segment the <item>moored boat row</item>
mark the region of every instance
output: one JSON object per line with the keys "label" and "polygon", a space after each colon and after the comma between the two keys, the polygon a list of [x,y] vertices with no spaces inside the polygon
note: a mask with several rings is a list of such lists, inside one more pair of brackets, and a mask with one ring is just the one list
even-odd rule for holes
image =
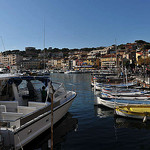
{"label": "moored boat row", "polygon": [[124,83],[118,83],[116,84],[114,79],[114,83],[108,83],[108,81],[106,79],[105,81],[99,80],[101,82],[97,82],[97,81],[96,77],[93,83],[94,89],[100,91],[100,94],[97,95],[95,101],[94,99],[94,104],[97,105],[101,105],[107,107],[111,109],[114,109],[114,114],[120,116],[132,118],[141,119],[142,119],[144,123],[145,121],[150,119],[150,92],[139,88],[139,84],[137,81],[133,80],[133,82],[122,84]]}

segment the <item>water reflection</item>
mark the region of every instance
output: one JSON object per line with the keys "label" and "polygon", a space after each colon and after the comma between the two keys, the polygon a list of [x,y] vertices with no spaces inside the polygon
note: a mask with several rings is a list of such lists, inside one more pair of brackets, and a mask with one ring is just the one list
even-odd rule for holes
{"label": "water reflection", "polygon": [[130,118],[119,117],[115,117],[114,120],[116,129],[117,128],[130,128],[135,129],[133,128],[138,129],[150,129],[150,122],[143,123],[143,120],[134,119]]}
{"label": "water reflection", "polygon": [[103,106],[94,106],[94,108],[96,116],[101,118],[112,117],[114,116],[114,110]]}
{"label": "water reflection", "polygon": [[94,93],[95,96],[97,96],[101,95],[101,91],[94,90],[96,89],[93,87],[91,89]]}
{"label": "water reflection", "polygon": [[[66,134],[67,134],[72,131],[76,131],[77,129],[78,121],[75,117],[74,119],[73,116],[68,112],[59,122],[54,125],[54,149],[61,150],[61,142],[65,141],[65,138]],[[42,134],[27,145],[24,148],[24,150],[38,150],[36,149],[41,150],[50,150],[50,146],[51,140],[50,141],[51,135],[51,129],[49,129]]]}
{"label": "water reflection", "polygon": [[127,118],[118,116],[114,116],[114,110],[106,107],[104,106],[94,106],[95,114],[96,116],[100,118],[104,118],[113,117],[114,119],[114,124],[115,126],[113,127],[118,128],[130,128],[134,129],[132,128],[137,129],[150,129],[150,121],[148,121],[145,123],[143,123],[143,120],[135,119],[131,118]]}

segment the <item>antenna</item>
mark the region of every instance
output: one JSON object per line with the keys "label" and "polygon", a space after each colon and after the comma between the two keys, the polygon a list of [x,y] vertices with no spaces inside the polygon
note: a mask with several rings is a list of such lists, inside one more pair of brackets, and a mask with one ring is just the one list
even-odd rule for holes
{"label": "antenna", "polygon": [[45,69],[45,17],[44,20],[44,44],[43,42],[44,50],[44,71]]}
{"label": "antenna", "polygon": [[116,37],[115,40],[115,45],[116,57],[116,67],[118,67],[117,56],[117,48],[116,41]]}
{"label": "antenna", "polygon": [[5,46],[1,35],[1,39],[4,51],[5,51]]}
{"label": "antenna", "polygon": [[44,42],[43,45],[45,49],[45,17],[44,19]]}
{"label": "antenna", "polygon": [[115,39],[115,44],[116,56],[116,63],[117,75],[118,73],[118,63],[117,50],[117,46],[116,37]]}

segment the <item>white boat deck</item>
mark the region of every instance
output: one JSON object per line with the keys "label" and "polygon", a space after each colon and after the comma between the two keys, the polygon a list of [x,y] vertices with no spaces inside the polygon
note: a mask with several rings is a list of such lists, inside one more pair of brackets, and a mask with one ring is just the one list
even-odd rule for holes
{"label": "white boat deck", "polygon": [[12,121],[13,122],[21,118],[22,117],[26,116],[44,107],[48,105],[47,103],[37,102],[28,102],[28,106],[18,106],[18,102],[16,101],[0,101],[0,121],[3,122],[9,121],[10,122]]}

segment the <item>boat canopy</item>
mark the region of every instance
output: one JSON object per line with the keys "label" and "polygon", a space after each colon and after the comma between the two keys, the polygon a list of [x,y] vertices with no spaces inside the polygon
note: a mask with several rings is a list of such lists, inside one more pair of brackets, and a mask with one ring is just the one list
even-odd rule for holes
{"label": "boat canopy", "polygon": [[21,76],[19,77],[12,77],[8,80],[8,84],[13,84],[14,82],[17,86],[20,85],[20,84],[22,81],[23,80],[29,81],[34,80],[38,80],[42,82],[44,84],[45,84],[46,87],[48,84],[48,82],[52,81],[48,78],[50,77],[46,77],[34,76]]}

